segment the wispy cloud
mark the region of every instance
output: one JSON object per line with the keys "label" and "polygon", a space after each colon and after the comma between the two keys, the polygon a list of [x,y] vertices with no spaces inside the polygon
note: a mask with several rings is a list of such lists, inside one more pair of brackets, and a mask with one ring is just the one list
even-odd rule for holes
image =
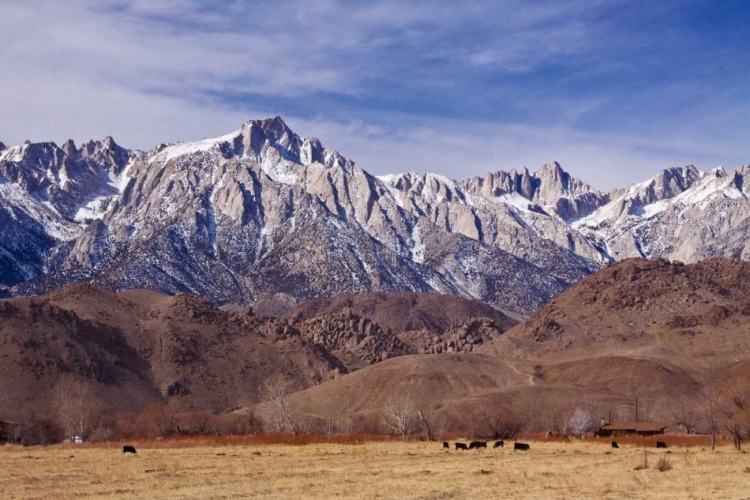
{"label": "wispy cloud", "polygon": [[0,139],[7,143],[73,137],[78,140],[112,134],[125,145],[146,149],[160,142],[223,134],[248,119],[280,113],[305,134],[317,135],[373,171],[433,170],[455,177],[558,159],[575,172],[605,188],[670,164],[681,162],[740,162],[749,126],[735,113],[750,79],[747,43],[730,28],[742,25],[744,16],[726,12],[716,27],[695,24],[708,3],[694,0],[680,10],[670,3],[635,9],[630,2],[597,0],[482,1],[464,5],[455,2],[296,0],[290,2],[182,0],[73,0],[63,2],[0,0],[0,59],[3,67],[0,82]]}

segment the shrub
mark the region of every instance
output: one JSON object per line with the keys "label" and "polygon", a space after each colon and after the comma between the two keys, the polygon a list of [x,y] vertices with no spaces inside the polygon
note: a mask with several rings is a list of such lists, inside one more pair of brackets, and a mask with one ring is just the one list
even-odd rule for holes
{"label": "shrub", "polygon": [[670,463],[669,457],[665,456],[663,456],[658,460],[656,468],[661,472],[663,472],[671,470],[672,468],[671,461]]}

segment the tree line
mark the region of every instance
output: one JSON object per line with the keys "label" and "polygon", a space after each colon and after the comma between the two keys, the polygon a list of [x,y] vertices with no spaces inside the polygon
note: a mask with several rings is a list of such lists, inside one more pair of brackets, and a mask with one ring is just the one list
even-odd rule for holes
{"label": "tree line", "polygon": [[343,435],[358,434],[388,434],[408,439],[442,440],[445,435],[464,435],[489,439],[512,439],[522,432],[542,432],[579,438],[600,428],[600,419],[616,421],[657,421],[681,427],[684,433],[710,435],[712,450],[719,435],[729,438],[738,450],[750,437],[750,388],[731,384],[726,376],[718,372],[709,377],[694,391],[671,398],[641,398],[636,410],[632,403],[613,403],[584,398],[576,403],[542,395],[515,400],[488,401],[465,412],[439,409],[420,403],[415,391],[402,388],[387,395],[381,408],[375,411],[352,414],[334,407],[327,414],[311,415],[296,411],[290,401],[294,383],[283,377],[274,377],[265,381],[259,389],[263,404],[253,411],[218,414],[200,410],[177,411],[162,402],[149,403],[136,413],[114,414],[104,405],[91,385],[72,377],[61,380],[55,388],[48,413],[21,412],[6,420],[11,421],[0,438],[10,443],[29,445],[48,445],[68,440],[103,441],[139,438],[160,439],[183,435],[246,435],[263,433]]}

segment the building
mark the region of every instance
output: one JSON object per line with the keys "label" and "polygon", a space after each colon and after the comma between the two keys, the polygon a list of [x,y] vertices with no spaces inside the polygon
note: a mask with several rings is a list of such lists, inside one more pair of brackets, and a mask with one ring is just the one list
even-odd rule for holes
{"label": "building", "polygon": [[652,436],[665,434],[665,432],[670,426],[670,424],[653,422],[615,422],[613,423],[605,423],[601,428],[600,435],[623,436]]}

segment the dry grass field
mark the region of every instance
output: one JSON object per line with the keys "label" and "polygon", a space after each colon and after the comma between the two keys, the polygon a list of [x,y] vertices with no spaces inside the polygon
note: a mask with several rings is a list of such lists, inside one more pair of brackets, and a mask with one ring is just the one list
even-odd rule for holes
{"label": "dry grass field", "polygon": [[[611,499],[644,498],[673,499],[750,499],[750,456],[723,445],[714,452],[703,448],[648,449],[650,469],[639,471],[633,469],[644,461],[644,448],[627,444],[614,451],[605,443],[531,442],[531,452],[523,453],[505,449],[464,452],[444,451],[438,443],[402,443],[386,442],[362,444],[255,445],[204,447],[140,447],[138,455],[123,455],[120,447],[75,447],[68,445],[43,448],[0,447],[0,492],[3,499],[144,498],[187,499],[291,498],[432,499]],[[668,456],[673,469],[662,473],[655,467],[659,458]]]}

